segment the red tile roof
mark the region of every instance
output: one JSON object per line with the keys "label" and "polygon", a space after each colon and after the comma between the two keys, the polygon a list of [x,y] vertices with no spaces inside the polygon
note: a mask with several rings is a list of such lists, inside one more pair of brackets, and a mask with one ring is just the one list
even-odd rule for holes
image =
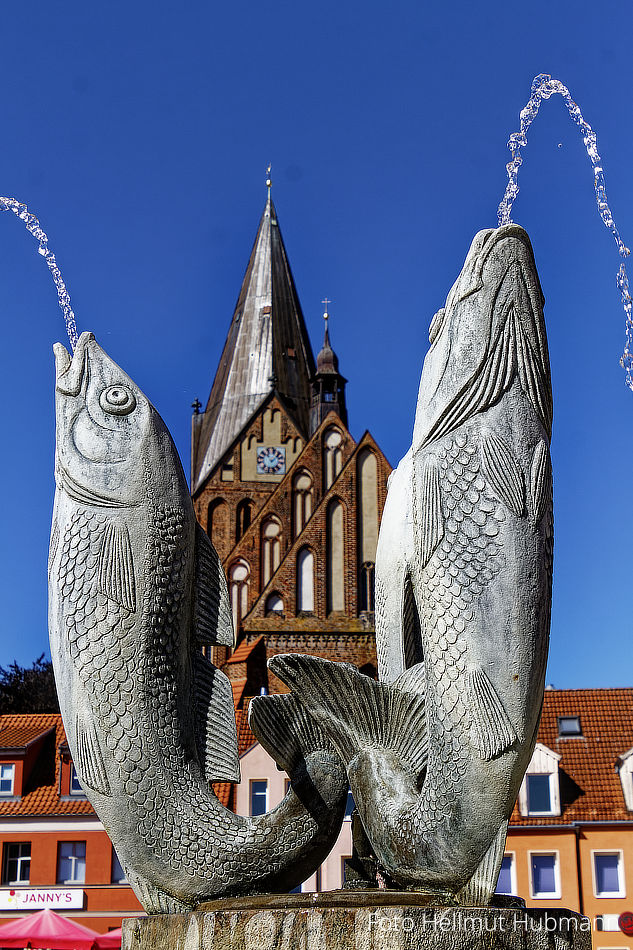
{"label": "red tile roof", "polygon": [[54,726],[49,715],[5,715],[0,718],[0,750],[7,749],[23,749]]}
{"label": "red tile roof", "polygon": [[2,735],[33,738],[46,732],[52,730],[45,739],[32,770],[26,781],[22,797],[17,801],[0,801],[0,817],[95,815],[93,808],[87,800],[83,799],[60,800],[59,794],[60,768],[60,758],[58,752],[60,745],[67,743],[60,714],[0,715],[0,741],[5,745]]}
{"label": "red tile roof", "polygon": [[262,635],[250,643],[245,639],[239,644],[234,652],[225,663],[224,666],[230,665],[246,661],[257,647],[264,641],[264,636]]}
{"label": "red tile roof", "polygon": [[[620,778],[615,768],[617,759],[633,747],[633,689],[581,689],[553,690],[545,691],[543,713],[537,740],[561,756],[559,771],[562,813],[560,817],[522,817],[515,806],[510,824],[515,826],[564,824],[582,821],[633,821],[633,813],[627,810]],[[562,716],[579,716],[582,736],[561,738],[558,734],[558,718]]]}

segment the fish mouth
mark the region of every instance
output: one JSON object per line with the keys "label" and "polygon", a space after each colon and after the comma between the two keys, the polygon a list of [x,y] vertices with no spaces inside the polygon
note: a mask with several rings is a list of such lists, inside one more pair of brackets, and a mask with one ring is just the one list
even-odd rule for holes
{"label": "fish mouth", "polygon": [[53,350],[55,358],[56,378],[56,390],[61,394],[75,396],[79,394],[85,375],[87,364],[87,348],[89,343],[95,340],[94,333],[85,330],[81,335],[74,351],[72,358],[66,348],[60,342],[54,343]]}

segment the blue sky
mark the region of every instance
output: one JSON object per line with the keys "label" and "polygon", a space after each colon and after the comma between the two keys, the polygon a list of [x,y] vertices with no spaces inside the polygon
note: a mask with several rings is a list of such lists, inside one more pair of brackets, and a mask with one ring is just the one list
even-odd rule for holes
{"label": "blue sky", "polygon": [[[350,427],[357,438],[368,427],[394,465],[408,448],[430,317],[443,303],[476,231],[496,224],[496,208],[505,188],[506,138],[515,129],[534,74],[548,71],[567,84],[598,135],[610,203],[625,241],[633,242],[631,6],[614,0],[595,4],[556,0],[547,9],[503,3],[336,2],[204,3],[125,2],[41,4],[30,1],[4,5],[0,69],[0,194],[18,197],[39,215],[69,286],[80,329],[89,329],[145,391],[163,415],[188,466],[190,402],[208,394],[265,198],[265,167],[272,160],[275,204],[315,349],[322,339],[321,298],[331,298],[331,338],[347,378]],[[631,488],[633,398],[619,366],[624,322],[615,285],[618,253],[595,208],[591,168],[577,130],[558,97],[545,103],[530,133],[513,216],[531,235],[545,295],[555,401],[553,448],[556,501],[555,583],[549,680],[559,687],[628,685],[631,680]],[[66,339],[53,285],[32,239],[12,215],[0,215],[0,310],[3,316],[2,428],[1,663],[28,663],[46,648],[46,555],[53,491],[53,341]]]}

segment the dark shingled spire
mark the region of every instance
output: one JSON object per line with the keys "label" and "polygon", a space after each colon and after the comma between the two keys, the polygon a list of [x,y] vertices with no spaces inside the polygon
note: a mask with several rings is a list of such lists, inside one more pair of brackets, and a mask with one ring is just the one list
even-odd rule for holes
{"label": "dark shingled spire", "polygon": [[193,436],[192,489],[195,494],[251,417],[274,390],[281,397],[301,432],[308,438],[311,394],[310,382],[315,370],[314,358],[269,189],[268,199],[259,226],[220,362],[205,411],[197,418]]}

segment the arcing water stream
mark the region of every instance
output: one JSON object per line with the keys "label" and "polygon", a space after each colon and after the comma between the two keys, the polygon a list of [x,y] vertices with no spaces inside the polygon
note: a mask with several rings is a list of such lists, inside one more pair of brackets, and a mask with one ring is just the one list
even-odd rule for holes
{"label": "arcing water stream", "polygon": [[24,223],[27,229],[39,243],[39,253],[44,257],[54,282],[58,296],[59,305],[62,310],[70,343],[74,351],[78,338],[75,317],[70,301],[70,297],[54,254],[48,246],[48,238],[41,226],[37,217],[28,210],[27,206],[12,198],[0,197],[0,210],[11,211]]}
{"label": "arcing water stream", "polygon": [[539,74],[533,79],[530,99],[520,114],[520,131],[511,134],[507,144],[513,158],[507,165],[508,183],[503,198],[498,208],[498,226],[510,223],[512,206],[518,192],[518,172],[523,160],[520,150],[527,145],[527,132],[538,112],[542,101],[554,94],[561,94],[572,120],[579,126],[594,171],[594,184],[599,213],[605,225],[614,237],[622,260],[617,275],[617,282],[626,319],[626,334],[625,347],[620,362],[626,373],[626,383],[633,391],[633,302],[629,289],[629,283],[624,260],[630,255],[630,250],[624,243],[616,226],[607,201],[604,173],[597,147],[596,134],[585,120],[577,103],[573,100],[567,87],[558,80],[552,79],[550,74]]}

